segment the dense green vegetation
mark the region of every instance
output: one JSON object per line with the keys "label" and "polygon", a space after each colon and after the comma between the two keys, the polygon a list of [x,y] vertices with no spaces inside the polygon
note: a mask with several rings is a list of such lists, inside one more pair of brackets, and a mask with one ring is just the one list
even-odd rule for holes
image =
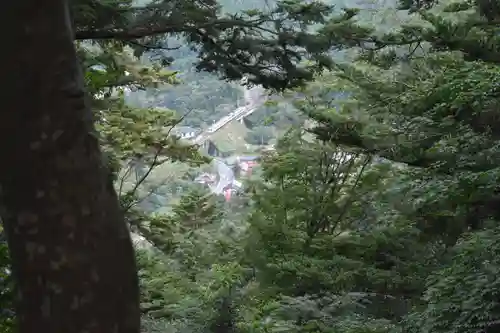
{"label": "dense green vegetation", "polygon": [[[103,92],[105,97],[92,99],[102,148],[106,154],[123,210],[133,232],[144,237],[148,245],[138,245],[136,253],[139,268],[143,332],[293,333],[439,333],[500,332],[500,196],[500,68],[500,7],[495,2],[432,2],[405,0],[399,7],[363,4],[363,10],[346,9],[345,15],[327,20],[328,5],[283,1],[274,14],[283,16],[286,8],[293,19],[319,28],[316,37],[290,33],[291,45],[302,46],[317,64],[307,70],[290,69],[285,79],[263,74],[263,67],[247,68],[241,63],[249,53],[270,56],[262,50],[273,45],[266,37],[246,39],[231,30],[243,51],[235,61],[226,53],[220,54],[185,31],[175,31],[166,44],[174,47],[180,33],[203,50],[198,53],[185,46],[160,53],[173,58],[171,66],[148,58],[160,52],[143,47],[134,56],[131,45],[77,43],[88,89],[94,96]],[[272,89],[278,103],[266,104],[248,119],[245,140],[252,145],[266,145],[277,138],[276,151],[267,154],[241,194],[228,203],[190,180],[210,161],[195,148],[184,144],[168,131],[179,123],[202,128],[229,112],[241,97],[241,87],[205,72],[197,73],[191,63],[200,59],[199,69],[222,72],[226,79],[237,80],[244,71],[234,73],[235,67],[210,68],[211,60],[237,62],[255,77],[254,82]],[[14,331],[13,293],[7,245],[0,246],[1,312],[0,332]],[[143,91],[125,98],[119,87],[134,84]],[[227,12],[243,11],[243,1],[223,2]],[[147,172],[136,177],[130,161],[141,162]],[[268,3],[253,1],[250,6],[263,11]],[[179,0],[176,4],[188,12],[191,1]],[[133,81],[118,84],[127,70]],[[263,13],[248,11],[242,16],[257,17]],[[94,70],[96,65],[106,65],[107,71]],[[159,194],[161,198],[153,201],[151,193]]]}

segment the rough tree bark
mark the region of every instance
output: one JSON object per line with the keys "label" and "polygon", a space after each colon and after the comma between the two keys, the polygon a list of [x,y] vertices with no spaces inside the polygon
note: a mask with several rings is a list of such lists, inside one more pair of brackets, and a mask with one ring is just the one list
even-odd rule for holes
{"label": "rough tree bark", "polygon": [[0,93],[2,104],[0,111],[0,207],[11,253],[13,273],[18,283],[19,298],[18,311],[20,333],[112,333],[139,333],[139,303],[138,282],[132,244],[112,185],[104,169],[89,107],[85,100],[82,76],[76,59],[66,0],[16,0],[4,3],[0,12],[0,26],[8,31],[2,42],[9,47],[0,54],[0,67],[4,84]]}

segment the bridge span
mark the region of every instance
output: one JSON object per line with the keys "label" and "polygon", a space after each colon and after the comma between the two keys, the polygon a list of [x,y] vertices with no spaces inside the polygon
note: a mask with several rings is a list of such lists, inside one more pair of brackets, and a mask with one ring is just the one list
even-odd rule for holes
{"label": "bridge span", "polygon": [[[261,87],[253,87],[255,88],[245,90],[244,97],[245,105],[240,107],[239,107],[227,115],[217,121],[208,128],[191,140],[191,143],[195,145],[201,145],[214,133],[218,131],[228,124],[235,120],[239,120],[252,114],[258,107],[264,103],[266,99],[264,93],[264,89]],[[214,193],[218,194],[222,194],[225,188],[234,182],[235,178],[233,170],[220,159],[215,157],[213,162],[218,174],[218,180],[217,184],[210,186],[210,190]]]}
{"label": "bridge span", "polygon": [[[235,110],[221,118],[195,137],[186,141],[194,145],[200,146],[208,140],[210,136],[220,130],[232,121],[239,120],[250,115],[261,105],[266,101],[266,97],[264,89],[260,86],[244,90],[244,101],[245,105],[237,108]],[[218,175],[218,182],[209,188],[213,193],[222,194],[225,188],[236,180],[232,169],[219,158],[215,157],[212,162]],[[134,168],[136,175],[144,175],[146,171],[143,163],[138,163],[135,160],[136,163]]]}
{"label": "bridge span", "polygon": [[261,93],[258,95],[254,92],[253,94],[249,94],[245,93],[246,98],[250,97],[250,99],[245,99],[245,105],[240,107],[239,107],[227,115],[221,118],[193,139],[192,143],[196,145],[200,145],[210,137],[214,133],[218,131],[231,122],[235,120],[239,120],[250,115],[260,106],[264,103],[266,99],[264,95],[261,87],[253,87],[252,89],[260,89]]}

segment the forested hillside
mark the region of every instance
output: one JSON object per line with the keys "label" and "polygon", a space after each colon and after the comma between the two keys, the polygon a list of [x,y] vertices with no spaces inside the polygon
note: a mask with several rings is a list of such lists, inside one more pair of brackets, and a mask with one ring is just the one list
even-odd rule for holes
{"label": "forested hillside", "polygon": [[[421,1],[338,3],[293,0],[265,1],[173,1],[133,4],[123,0],[73,1],[76,59],[81,69],[95,125],[95,155],[87,143],[83,156],[69,146],[80,129],[75,119],[82,114],[54,113],[63,120],[31,114],[24,105],[18,113],[4,113],[10,127],[0,122],[0,135],[15,136],[22,127],[28,136],[45,135],[37,145],[2,143],[0,153],[14,164],[0,167],[0,204],[3,229],[0,250],[1,313],[0,332],[98,332],[139,333],[151,333],[500,333],[500,162],[500,3],[489,1]],[[193,174],[209,168],[206,154],[171,133],[180,124],[201,128],[224,115],[224,105],[235,105],[242,95],[241,77],[266,88],[278,103],[269,103],[247,119],[254,127],[246,140],[258,147],[272,128],[275,149],[262,154],[260,164],[244,182],[244,191],[229,202],[192,182]],[[141,304],[134,300],[134,273],[119,222],[124,222],[133,235]],[[85,169],[90,160],[106,163],[106,167]],[[51,119],[57,119],[57,132],[45,132]],[[55,97],[43,99],[43,91],[32,99],[51,104]],[[46,137],[57,143],[58,132],[65,142],[43,146]],[[163,201],[152,202],[151,194],[163,192]],[[76,105],[74,93],[65,105],[66,109]],[[145,172],[134,175],[136,163],[143,165]],[[98,189],[104,204],[88,189]],[[43,72],[57,85],[58,76]],[[125,88],[139,90],[126,97]],[[16,308],[16,287],[21,295]],[[16,63],[15,48],[10,64]],[[188,178],[179,178],[179,168]]]}
{"label": "forested hillside", "polygon": [[[245,88],[237,82],[228,82],[220,79],[215,75],[204,72],[197,71],[194,65],[197,60],[197,52],[180,37],[170,37],[165,40],[165,49],[161,53],[174,61],[168,68],[177,72],[177,78],[181,84],[173,86],[149,88],[144,91],[139,91],[126,98],[130,104],[145,107],[165,107],[176,111],[178,115],[184,116],[182,124],[198,128],[205,128],[214,121],[218,120],[243,103],[243,92]],[[394,28],[402,19],[407,17],[406,13],[395,11],[395,1],[336,1],[329,0],[323,2],[333,5],[337,11],[347,7],[363,9],[356,20],[377,28],[377,32],[386,32]],[[303,119],[288,99],[284,101],[280,99],[281,103],[277,105],[263,105],[247,119],[253,126],[257,127],[254,132],[258,133],[269,130],[264,128],[275,127],[282,129],[300,125]],[[276,0],[261,0],[253,1],[225,0],[219,2],[223,11],[234,13],[255,9],[272,8],[276,7]],[[349,50],[332,50],[329,55],[338,61],[350,60]]]}
{"label": "forested hillside", "polygon": [[[187,45],[182,37],[170,37],[165,40],[166,49],[162,53],[174,61],[169,68],[177,72],[177,78],[182,84],[174,86],[156,88],[134,94],[129,99],[130,103],[142,106],[156,106],[169,108],[177,111],[179,115],[186,115],[183,124],[195,127],[204,127],[219,119],[237,107],[239,101],[241,104],[243,97],[243,88],[238,83],[221,80],[215,75],[209,73],[197,71],[194,65],[197,60],[197,53],[191,45]],[[270,6],[274,2],[264,1],[251,1],[225,0],[220,3],[222,10],[232,13],[237,13],[244,10],[261,9]]]}

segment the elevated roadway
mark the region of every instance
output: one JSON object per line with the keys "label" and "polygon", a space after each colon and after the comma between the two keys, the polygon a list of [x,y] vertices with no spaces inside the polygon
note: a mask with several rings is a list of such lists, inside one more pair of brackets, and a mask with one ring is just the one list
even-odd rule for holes
{"label": "elevated roadway", "polygon": [[235,120],[239,120],[252,114],[259,106],[263,104],[266,100],[261,87],[255,87],[251,89],[252,93],[245,92],[245,105],[240,107],[239,107],[227,115],[221,118],[193,139],[192,142],[193,144],[198,145],[202,144],[214,133],[218,131],[231,122]]}
{"label": "elevated roadway", "polygon": [[[252,87],[254,88],[244,90],[244,101],[245,105],[237,108],[235,110],[221,118],[201,133],[189,141],[192,145],[201,145],[210,138],[210,136],[218,131],[234,120],[239,120],[250,115],[261,105],[265,102],[266,98],[263,87]],[[218,182],[209,188],[213,193],[222,194],[224,190],[227,186],[232,184],[235,179],[233,170],[220,159],[214,157],[212,164],[213,163],[215,170],[218,175]],[[140,166],[141,162],[135,165],[136,174],[144,174],[144,165]]]}

